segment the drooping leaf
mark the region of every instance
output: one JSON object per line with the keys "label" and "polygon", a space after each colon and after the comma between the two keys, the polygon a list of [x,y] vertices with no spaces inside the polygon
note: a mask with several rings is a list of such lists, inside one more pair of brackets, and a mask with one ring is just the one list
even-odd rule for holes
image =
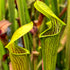
{"label": "drooping leaf", "polygon": [[9,43],[6,47],[6,48],[11,44],[15,42],[13,41],[15,41],[19,38],[24,35],[31,30],[33,26],[33,22],[30,23],[22,26],[20,28],[15,31],[12,37],[10,42]]}

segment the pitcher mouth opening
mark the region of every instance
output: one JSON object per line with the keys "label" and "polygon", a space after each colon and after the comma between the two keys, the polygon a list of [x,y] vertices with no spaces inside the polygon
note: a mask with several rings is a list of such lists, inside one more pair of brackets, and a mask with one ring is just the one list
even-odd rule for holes
{"label": "pitcher mouth opening", "polygon": [[15,56],[21,55],[19,56],[30,54],[30,53],[27,49],[17,46],[13,48],[11,48],[10,53],[13,55],[17,55]]}
{"label": "pitcher mouth opening", "polygon": [[48,28],[46,29],[41,33],[40,32],[39,38],[48,37],[54,36],[59,34],[60,33],[62,28],[62,24],[58,21],[57,22],[55,18],[53,18],[52,21],[47,22],[47,24]]}

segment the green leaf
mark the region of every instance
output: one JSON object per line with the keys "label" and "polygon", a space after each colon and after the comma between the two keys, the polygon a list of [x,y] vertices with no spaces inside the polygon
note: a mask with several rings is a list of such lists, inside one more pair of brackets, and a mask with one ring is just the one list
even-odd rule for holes
{"label": "green leaf", "polygon": [[[21,26],[30,22],[31,20],[30,19],[29,12],[27,6],[26,0],[16,0],[18,8],[18,12],[20,20],[20,22]],[[23,35],[24,44],[25,48],[29,50],[31,50],[32,46],[33,46],[32,35],[30,33],[26,34],[24,37]]]}
{"label": "green leaf", "polygon": [[6,54],[6,51],[4,47],[2,42],[1,41],[0,39],[0,61],[1,61],[3,62],[1,63],[0,63],[2,66],[2,67],[0,67],[0,69],[3,70],[1,69],[3,66],[3,69],[5,70],[9,70],[8,67],[7,60],[3,61],[2,60],[4,55]]}
{"label": "green leaf", "polygon": [[15,31],[15,23],[16,25],[15,20],[15,14],[16,14],[15,9],[15,5],[14,1],[16,0],[8,0],[8,5],[9,17],[9,21],[12,23],[11,28],[11,37]]}
{"label": "green leaf", "polygon": [[20,37],[24,35],[28,32],[33,28],[33,22],[30,23],[22,26],[20,28],[15,31],[11,39],[11,40],[6,47],[7,49],[9,45],[13,43],[15,42],[13,41],[15,41],[20,38]]}
{"label": "green leaf", "polygon": [[5,18],[5,0],[0,0],[0,20],[1,20]]}
{"label": "green leaf", "polygon": [[48,6],[44,3],[40,1],[36,1],[34,4],[34,7],[40,12],[50,19],[52,17],[56,19],[62,23],[64,25],[66,24],[56,16]]}

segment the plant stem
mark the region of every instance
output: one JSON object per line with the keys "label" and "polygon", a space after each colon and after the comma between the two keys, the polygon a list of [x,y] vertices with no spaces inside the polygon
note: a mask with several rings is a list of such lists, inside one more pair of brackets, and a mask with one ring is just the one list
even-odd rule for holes
{"label": "plant stem", "polygon": [[[33,54],[33,57],[34,61],[33,59],[34,65],[34,70],[37,70],[37,55]],[[36,49],[36,44],[37,46],[36,39],[36,32],[33,36],[33,48],[34,52]]]}
{"label": "plant stem", "polygon": [[3,0],[0,0],[0,21],[2,19],[2,15],[1,8],[1,1]]}
{"label": "plant stem", "polygon": [[[11,25],[11,30],[10,39],[11,37],[18,27],[18,25],[16,20],[18,13],[17,15],[17,11],[15,7],[15,0],[8,0],[8,4],[9,14],[9,20],[12,24]],[[18,39],[15,43],[17,44],[18,43]]]}
{"label": "plant stem", "polygon": [[66,70],[69,70],[70,64],[69,66],[70,59],[69,54],[70,56],[70,0],[68,0],[68,6],[67,19],[67,36],[66,49]]}
{"label": "plant stem", "polygon": [[5,18],[5,0],[2,0],[2,14],[3,16],[1,17]]}
{"label": "plant stem", "polygon": [[14,33],[15,23],[15,7],[14,0],[8,0],[9,13],[9,21],[12,23],[11,27],[12,35]]}
{"label": "plant stem", "polygon": [[5,19],[5,0],[0,0],[0,19],[1,21],[4,17]]}
{"label": "plant stem", "polygon": [[57,4],[57,0],[51,0],[51,5],[52,7],[51,8],[54,13],[58,16],[58,9]]}
{"label": "plant stem", "polygon": [[67,11],[67,7],[65,7],[61,12],[59,15],[59,18],[63,16],[63,14]]}
{"label": "plant stem", "polygon": [[[7,60],[3,61],[2,62],[3,56],[3,55],[7,54],[6,53],[5,49],[0,39],[0,61],[3,63],[1,63],[3,67],[3,69],[1,70],[5,69],[3,70],[9,70],[7,62]],[[0,70],[2,68],[0,65]]]}
{"label": "plant stem", "polygon": [[[26,24],[30,22],[30,19],[27,7],[26,0],[17,0],[18,11],[19,13],[20,21],[21,25],[22,25]],[[24,41],[25,48],[29,50],[31,48],[32,38],[31,34],[29,33],[27,34],[23,37]],[[29,38],[30,36],[30,40]]]}

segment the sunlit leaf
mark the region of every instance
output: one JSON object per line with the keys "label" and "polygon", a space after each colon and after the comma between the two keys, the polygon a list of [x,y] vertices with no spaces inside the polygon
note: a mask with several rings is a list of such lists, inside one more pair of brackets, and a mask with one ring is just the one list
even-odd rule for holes
{"label": "sunlit leaf", "polygon": [[10,42],[9,43],[6,47],[6,48],[11,44],[22,36],[26,34],[28,32],[33,28],[33,22],[30,23],[25,25],[24,25],[15,31],[12,37]]}

